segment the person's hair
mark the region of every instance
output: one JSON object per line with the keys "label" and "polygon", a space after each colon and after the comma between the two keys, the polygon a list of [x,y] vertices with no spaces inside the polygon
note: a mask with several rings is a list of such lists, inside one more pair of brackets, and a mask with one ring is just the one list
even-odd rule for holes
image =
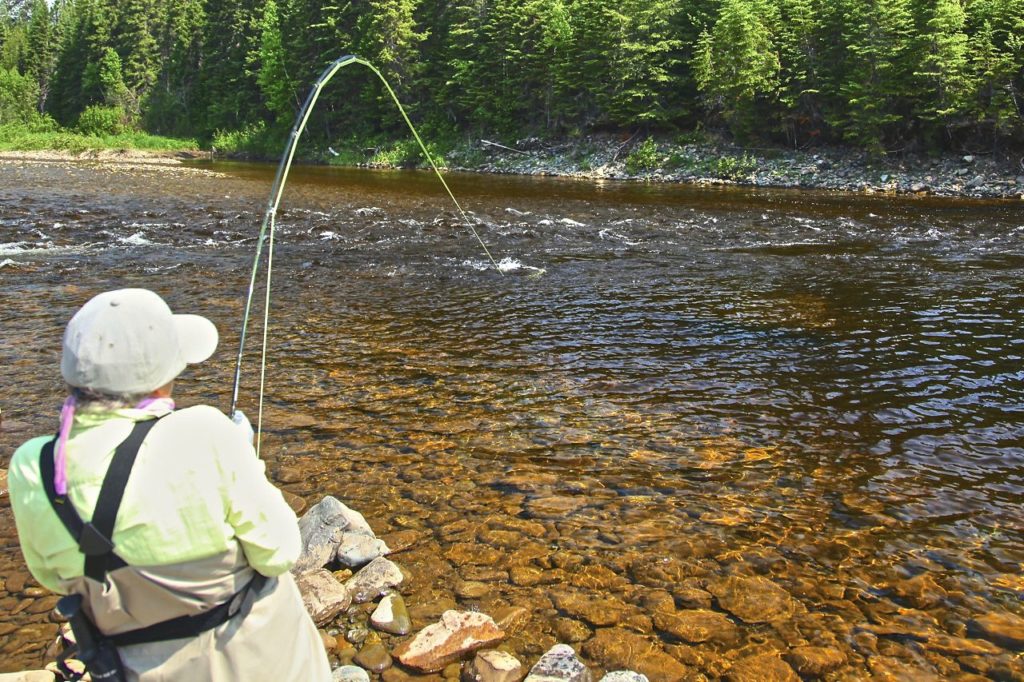
{"label": "person's hair", "polygon": [[131,393],[109,394],[86,388],[69,386],[68,389],[70,394],[75,400],[79,407],[93,407],[111,409],[118,409],[126,407],[133,407],[148,396],[148,392],[143,394]]}

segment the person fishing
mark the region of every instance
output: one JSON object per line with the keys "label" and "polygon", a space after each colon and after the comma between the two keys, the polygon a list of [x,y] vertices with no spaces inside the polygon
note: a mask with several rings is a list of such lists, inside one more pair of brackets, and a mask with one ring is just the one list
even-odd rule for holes
{"label": "person fishing", "polygon": [[255,454],[247,419],[232,420],[215,408],[203,405],[176,410],[172,398],[173,382],[187,365],[207,361],[218,344],[215,325],[202,316],[174,314],[160,296],[142,288],[105,292],[88,301],[71,319],[64,334],[61,372],[71,392],[62,410],[58,436],[33,438],[16,450],[9,467],[9,491],[21,546],[29,570],[42,586],[64,596],[57,609],[70,619],[78,644],[76,657],[84,661],[93,680],[326,681],[332,677],[324,648],[289,571],[301,551],[296,515],[264,474],[264,465]]}

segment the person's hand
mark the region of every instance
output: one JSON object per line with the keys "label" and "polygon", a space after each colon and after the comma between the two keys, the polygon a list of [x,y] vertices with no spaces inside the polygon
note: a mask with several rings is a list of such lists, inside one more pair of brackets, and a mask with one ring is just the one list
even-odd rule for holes
{"label": "person's hand", "polygon": [[255,434],[254,430],[249,420],[241,410],[235,410],[230,417],[231,420],[244,436],[247,442],[252,443],[254,442]]}

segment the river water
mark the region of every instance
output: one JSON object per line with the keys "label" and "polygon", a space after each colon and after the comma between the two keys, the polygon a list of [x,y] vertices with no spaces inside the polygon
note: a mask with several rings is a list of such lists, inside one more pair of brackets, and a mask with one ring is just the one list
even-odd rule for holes
{"label": "river water", "polygon": [[[311,504],[330,493],[364,513],[376,531],[410,547],[394,556],[413,576],[404,593],[419,627],[452,604],[496,614],[526,609],[507,646],[529,663],[556,641],[572,642],[594,668],[640,667],[653,679],[741,677],[744,661],[768,652],[829,679],[953,678],[974,672],[1000,679],[1023,679],[1024,517],[1024,214],[1021,205],[759,190],[696,188],[456,175],[449,180],[505,274],[495,272],[431,175],[304,168],[294,172],[278,219],[262,451],[273,479]],[[0,169],[1,462],[28,436],[53,431],[62,393],[58,367],[61,326],[92,294],[115,287],[144,286],[160,292],[174,308],[207,314],[221,329],[223,346],[211,362],[187,372],[179,383],[180,403],[211,402],[226,409],[250,259],[273,171],[269,166],[220,163],[178,168],[7,161]],[[48,599],[26,583],[9,508],[0,510],[0,573],[10,580],[0,599],[0,670],[36,663],[54,626],[47,621]],[[246,355],[241,407],[255,417],[258,357],[255,344]],[[799,655],[808,645],[831,657],[817,673]]]}

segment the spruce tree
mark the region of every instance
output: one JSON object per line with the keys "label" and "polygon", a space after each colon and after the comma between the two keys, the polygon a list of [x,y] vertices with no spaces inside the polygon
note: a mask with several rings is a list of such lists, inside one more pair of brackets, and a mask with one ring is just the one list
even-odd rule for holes
{"label": "spruce tree", "polygon": [[922,80],[921,118],[946,126],[947,135],[951,133],[950,126],[963,122],[963,117],[967,112],[969,95],[971,88],[969,72],[968,37],[965,32],[966,14],[959,0],[935,0],[923,39],[924,58],[920,70],[915,73]]}

